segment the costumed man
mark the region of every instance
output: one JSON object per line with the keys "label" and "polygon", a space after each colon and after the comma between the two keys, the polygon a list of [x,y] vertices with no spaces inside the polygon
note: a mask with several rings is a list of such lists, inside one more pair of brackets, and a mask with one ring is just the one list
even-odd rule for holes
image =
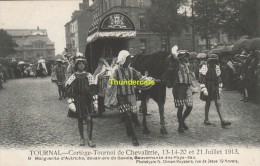
{"label": "costumed man", "polygon": [[259,62],[259,55],[258,51],[252,51],[249,58],[250,58],[250,64],[248,68],[248,97],[249,101],[256,103],[257,95],[256,91],[257,87],[257,69]]}
{"label": "costumed man", "polygon": [[134,120],[133,118],[137,119],[138,121],[137,114],[137,103],[134,85],[125,84],[119,85],[121,84],[117,85],[112,81],[123,81],[136,80],[140,80],[144,77],[143,76],[133,68],[129,66],[131,57],[129,52],[125,50],[121,50],[123,51],[120,51],[118,56],[117,63],[118,65],[113,68],[112,74],[109,81],[110,85],[108,88],[108,91],[110,90],[109,88],[113,88],[113,86],[117,86],[117,95],[116,93],[118,103],[118,107],[119,111],[123,116],[124,117],[127,136],[131,137],[132,139],[132,144],[135,146],[139,146],[139,143],[137,138],[132,124]]}
{"label": "costumed man", "polygon": [[[177,51],[179,47],[175,46],[172,49],[172,54],[176,56],[175,57],[178,63],[177,62],[178,67],[175,73],[175,77],[174,84],[172,91],[174,98],[175,106],[178,110],[177,112],[177,116],[179,124],[178,130],[179,134],[184,132],[184,130],[188,130],[188,127],[185,122],[186,119],[190,114],[192,110],[193,106],[193,100],[192,95],[196,92],[192,90],[197,88],[195,86],[194,88],[195,75],[190,68],[188,62],[189,53],[185,50]],[[186,109],[183,114],[184,106],[186,106]]]}
{"label": "costumed man", "polygon": [[200,81],[201,85],[200,86],[201,88],[200,99],[206,102],[205,109],[205,115],[204,124],[207,125],[211,125],[211,123],[208,118],[210,106],[212,101],[214,100],[215,104],[219,117],[220,118],[222,127],[225,127],[231,125],[231,123],[227,121],[224,120],[221,111],[220,94],[219,92],[222,87],[221,76],[220,77],[221,73],[220,67],[216,64],[218,64],[218,56],[215,54],[211,54],[208,58],[207,65],[203,65],[201,69],[200,70]]}
{"label": "costumed man", "polygon": [[88,146],[90,147],[94,147],[96,146],[92,139],[93,125],[92,117],[94,110],[98,110],[97,92],[96,87],[94,84],[94,79],[91,73],[86,72],[87,70],[87,64],[85,59],[83,58],[77,58],[75,62],[75,70],[76,72],[70,76],[65,85],[66,89],[66,93],[69,98],[68,101],[70,110],[68,113],[68,117],[73,118],[77,118],[78,120],[78,127],[80,135],[80,146],[84,146],[86,143],[83,130],[84,130],[83,125],[83,124],[84,119],[87,123],[87,132],[89,141],[88,142]]}
{"label": "costumed man", "polygon": [[79,57],[83,57],[83,54],[79,52],[75,52],[75,49],[74,51],[73,49],[71,54],[67,54],[67,55],[71,55],[72,56],[67,56],[68,60],[69,58],[69,63],[66,70],[66,79],[67,81],[69,77],[75,72],[74,67],[75,59]]}
{"label": "costumed man", "polygon": [[[57,65],[53,68],[52,72],[52,81],[56,83],[58,87],[59,99],[60,100],[62,100],[62,97],[65,98],[65,91],[64,87],[65,83],[65,78],[66,68],[63,64],[62,66],[62,61],[61,59],[57,59],[56,61]],[[55,77],[56,75],[56,81],[53,77]]]}
{"label": "costumed man", "polygon": [[243,96],[241,100],[240,98],[240,101],[248,102],[249,98],[248,100],[248,86],[249,88],[248,84],[249,76],[248,78],[249,74],[248,69],[250,65],[251,60],[250,62],[249,56],[246,51],[245,49],[241,54],[240,56],[242,60],[241,59],[242,63],[241,76],[240,75],[241,80],[241,84]]}
{"label": "costumed man", "polygon": [[98,65],[93,75],[97,83],[98,87],[98,99],[99,107],[98,114],[100,116],[102,116],[102,113],[105,112],[104,101],[104,99],[106,91],[109,78],[112,72],[112,68],[115,66],[116,62],[116,58],[112,56],[112,49],[109,47],[104,47],[102,55],[99,59]]}

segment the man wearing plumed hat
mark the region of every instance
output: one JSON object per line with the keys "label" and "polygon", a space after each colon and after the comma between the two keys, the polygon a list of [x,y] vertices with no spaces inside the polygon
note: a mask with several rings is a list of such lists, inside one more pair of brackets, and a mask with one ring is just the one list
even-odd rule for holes
{"label": "man wearing plumed hat", "polygon": [[222,113],[220,99],[220,91],[222,87],[222,83],[220,75],[221,75],[221,71],[219,66],[218,63],[218,57],[216,54],[212,54],[208,56],[207,64],[202,66],[200,70],[200,78],[201,88],[200,99],[206,102],[205,109],[205,115],[204,124],[207,125],[212,125],[212,124],[209,120],[209,111],[211,103],[211,101],[214,101],[221,123],[221,126],[224,127],[231,125],[231,123],[227,121],[224,120]]}
{"label": "man wearing plumed hat", "polygon": [[[178,124],[179,122],[178,130],[179,134],[184,132],[184,130],[188,130],[188,127],[185,122],[186,119],[190,114],[193,108],[193,100],[192,96],[195,91],[196,86],[193,89],[195,79],[195,75],[190,68],[188,62],[189,54],[186,50],[182,50],[178,51],[178,46],[174,46],[172,49],[172,53],[174,57],[178,63],[177,64],[178,66],[175,74],[176,78],[174,81],[173,92],[175,106],[178,110],[177,112]],[[183,113],[184,107],[185,106],[187,107]]]}

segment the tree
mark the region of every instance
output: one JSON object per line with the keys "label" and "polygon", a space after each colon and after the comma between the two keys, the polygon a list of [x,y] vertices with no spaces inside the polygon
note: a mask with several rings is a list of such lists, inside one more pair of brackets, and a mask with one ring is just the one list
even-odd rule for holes
{"label": "tree", "polygon": [[187,20],[185,15],[180,14],[177,12],[180,7],[185,3],[186,3],[186,0],[151,0],[151,5],[147,10],[147,24],[148,30],[150,30],[153,32],[165,35],[167,38],[167,51],[170,51],[170,36],[174,33],[179,35],[181,31],[186,24]]}
{"label": "tree", "polygon": [[223,20],[222,25],[222,29],[231,37],[235,39],[240,38],[238,37],[246,35],[249,36],[256,36],[258,28],[260,28],[257,24],[258,23],[257,18],[258,13],[256,12],[259,10],[257,2],[259,3],[259,0],[226,0],[223,3],[220,7],[221,9],[221,19]]}
{"label": "tree", "polygon": [[196,30],[197,32],[201,38],[206,40],[206,46],[208,50],[210,47],[210,40],[212,37],[216,37],[219,31],[221,19],[221,15],[220,6],[222,2],[222,0],[194,0],[194,8],[195,18]]}
{"label": "tree", "polygon": [[12,36],[8,34],[5,30],[1,29],[0,30],[0,57],[7,57],[9,55],[16,53],[15,47],[19,47],[18,46],[14,40],[13,40]]}

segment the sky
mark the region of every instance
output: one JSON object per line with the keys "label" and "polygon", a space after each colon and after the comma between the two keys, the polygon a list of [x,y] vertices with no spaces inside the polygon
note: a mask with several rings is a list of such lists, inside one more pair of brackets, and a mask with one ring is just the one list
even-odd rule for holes
{"label": "sky", "polygon": [[44,1],[0,1],[0,29],[36,29],[38,25],[40,29],[47,29],[48,35],[51,41],[55,43],[55,54],[59,54],[63,52],[65,46],[66,48],[65,33],[65,29],[64,25],[71,20],[72,12],[79,9],[79,3],[84,0],[56,0],[48,1]]}

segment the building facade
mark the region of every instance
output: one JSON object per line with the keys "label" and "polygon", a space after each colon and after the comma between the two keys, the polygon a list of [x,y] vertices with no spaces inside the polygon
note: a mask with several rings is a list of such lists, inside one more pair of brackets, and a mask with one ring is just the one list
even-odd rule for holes
{"label": "building facade", "polygon": [[49,38],[46,29],[42,29],[36,28],[38,29],[5,29],[13,38],[18,45],[17,49],[16,47],[17,52],[14,56],[17,60],[21,60],[30,62],[35,61],[40,57],[44,57],[44,59],[49,60],[53,60],[55,56],[55,49],[54,44]]}
{"label": "building facade", "polygon": [[83,0],[83,3],[80,3],[79,6],[79,10],[77,10],[72,13],[71,20],[67,23],[65,25],[66,46],[66,48],[69,50],[76,49],[78,52],[85,53],[86,46],[87,42],[87,38],[88,30],[91,25],[93,20],[93,16],[92,12],[89,7],[89,1],[87,0]]}
{"label": "building facade", "polygon": [[[135,25],[136,33],[136,37],[128,41],[128,49],[133,55],[141,52],[144,53],[151,53],[166,48],[166,36],[164,36],[148,31],[145,22],[146,12],[146,8],[151,5],[151,0],[93,0],[93,5],[89,6],[88,0],[82,2],[86,5],[79,4],[82,14],[86,12],[86,16],[88,16],[87,21],[83,24],[88,24],[87,26],[79,25],[83,23],[79,21],[76,22],[77,32],[78,30],[77,37],[82,36],[83,35],[85,39],[84,43],[86,47],[86,41],[87,37],[84,36],[87,33],[79,32],[80,29],[87,31],[86,27],[90,27],[89,23],[92,23],[98,20],[111,13],[115,12],[119,12],[124,14],[128,16]],[[183,28],[183,33],[178,36],[172,36],[170,39],[170,46],[178,45],[180,49],[185,49],[189,51],[193,51],[192,36],[192,31],[191,27]],[[78,41],[73,42],[73,37],[69,31],[73,31],[73,26],[76,20],[82,16],[78,16],[74,17],[72,15],[72,20],[65,25],[66,33],[66,41],[67,45],[71,45],[76,47],[79,52],[85,53],[85,50],[78,47],[82,41],[78,40]]]}
{"label": "building facade", "polygon": [[65,25],[66,41],[66,48],[70,49],[74,48],[75,49],[79,52],[83,53],[85,52],[87,35],[88,34],[88,30],[91,25],[93,19],[92,18],[92,12],[88,11],[90,10],[87,10],[83,11],[77,11],[77,14],[81,13],[80,14],[80,15],[75,16],[75,14],[72,18],[72,20]]}

